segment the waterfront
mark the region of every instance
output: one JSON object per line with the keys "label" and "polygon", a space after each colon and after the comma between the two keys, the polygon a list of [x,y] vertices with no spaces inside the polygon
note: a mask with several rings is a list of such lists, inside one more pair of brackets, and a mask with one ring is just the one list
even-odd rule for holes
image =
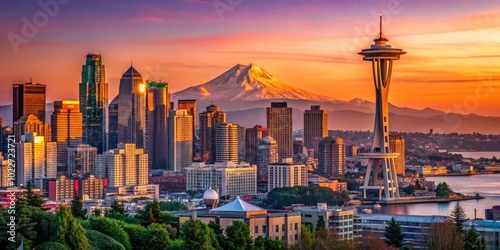
{"label": "waterfront", "polygon": [[[435,181],[436,185],[440,182],[445,182],[456,192],[471,195],[478,193],[486,199],[461,201],[460,202],[466,213],[469,218],[474,218],[474,209],[476,209],[477,218],[484,218],[485,210],[486,208],[490,208],[495,205],[500,205],[500,174],[492,174],[488,175],[459,176],[437,177],[429,177],[426,179]],[[373,213],[405,214],[412,215],[449,215],[456,202],[449,202],[447,203],[428,203],[406,204],[383,205],[381,208],[376,209],[369,206],[373,211]],[[363,208],[368,206],[361,206],[360,210]]]}
{"label": "waterfront", "polygon": [[462,152],[450,152],[448,153],[455,154],[460,154],[465,158],[471,158],[475,159],[484,158],[492,158],[494,155],[496,158],[500,158],[500,152],[496,151],[464,151]]}

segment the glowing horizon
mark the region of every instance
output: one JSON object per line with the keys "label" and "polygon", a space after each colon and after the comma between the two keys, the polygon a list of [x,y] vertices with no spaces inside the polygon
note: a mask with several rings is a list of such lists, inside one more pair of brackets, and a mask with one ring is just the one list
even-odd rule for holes
{"label": "glowing horizon", "polygon": [[[48,18],[47,24],[38,28],[36,35],[19,45],[16,53],[7,35],[11,33],[22,35],[23,17],[30,19],[43,9],[35,2],[18,4],[13,0],[1,2],[0,19],[4,25],[0,29],[0,49],[5,57],[0,63],[4,75],[0,90],[4,93],[0,101],[0,105],[10,104],[12,100],[12,84],[28,82],[29,78],[47,85],[47,101],[78,99],[78,84],[81,79],[81,69],[87,53],[100,53],[106,69],[106,77],[109,84],[109,101],[117,95],[120,76],[128,69],[131,60],[144,79],[157,80],[161,78],[169,84],[172,93],[213,79],[236,64],[254,63],[289,85],[317,94],[329,96],[342,100],[358,98],[374,101],[371,70],[356,53],[368,47],[377,36],[379,12],[384,12],[384,34],[392,46],[409,52],[394,67],[389,101],[396,106],[422,109],[427,107],[450,112],[498,116],[500,89],[498,60],[500,45],[500,4],[493,1],[474,2],[465,0],[433,2],[429,1],[388,0],[384,1],[364,0],[353,3],[318,0],[313,3],[296,0],[261,3],[246,0],[232,1],[238,5],[230,6],[226,0],[204,0],[152,1],[148,4],[134,2],[90,1],[84,3],[73,1],[60,5],[58,12]],[[223,3],[224,12],[214,7],[215,3]]]}

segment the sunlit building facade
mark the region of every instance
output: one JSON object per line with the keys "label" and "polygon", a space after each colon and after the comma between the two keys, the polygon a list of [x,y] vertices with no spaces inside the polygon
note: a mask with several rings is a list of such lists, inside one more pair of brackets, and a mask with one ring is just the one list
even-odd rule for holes
{"label": "sunlit building facade", "polygon": [[278,155],[280,160],[284,158],[291,158],[293,153],[292,140],[292,108],[288,107],[286,102],[272,102],[270,107],[267,108],[267,126],[269,129],[269,135],[273,137],[277,141],[278,147]]}
{"label": "sunlit building facade", "polygon": [[304,146],[309,150],[314,150],[314,157],[318,158],[318,153],[319,143],[321,139],[328,136],[328,113],[320,108],[322,106],[312,105],[310,110],[306,110],[304,114]]}
{"label": "sunlit building facade", "polygon": [[52,137],[53,141],[57,142],[57,161],[58,169],[62,171],[67,171],[68,165],[68,148],[82,144],[82,113],[80,112],[79,101],[54,101],[54,111],[51,116]]}
{"label": "sunlit building facade", "polygon": [[221,111],[219,107],[212,104],[206,107],[206,111],[202,112],[199,116],[200,126],[200,136],[201,151],[204,161],[207,162],[214,163],[216,160],[216,154],[215,137],[216,129],[218,125],[226,122],[226,113]]}
{"label": "sunlit building facade", "polygon": [[193,117],[189,115],[187,110],[172,110],[170,114],[169,121],[169,164],[168,169],[177,172],[183,172],[185,168],[189,167],[191,165],[193,157],[192,150],[193,146],[192,125],[192,121]]}
{"label": "sunlit building facade", "polygon": [[147,107],[146,120],[147,125],[146,140],[147,142],[146,146],[149,157],[149,167],[153,169],[162,169],[166,170],[168,165],[168,158],[169,154],[168,149],[168,119],[170,112],[170,99],[169,86],[167,83],[155,82],[147,82],[147,94],[146,103]]}
{"label": "sunlit building facade", "polygon": [[13,84],[13,117],[12,122],[15,122],[24,116],[27,116],[31,114],[36,116],[41,122],[45,123],[46,101],[46,85],[38,83],[34,84],[31,81],[23,84]]}

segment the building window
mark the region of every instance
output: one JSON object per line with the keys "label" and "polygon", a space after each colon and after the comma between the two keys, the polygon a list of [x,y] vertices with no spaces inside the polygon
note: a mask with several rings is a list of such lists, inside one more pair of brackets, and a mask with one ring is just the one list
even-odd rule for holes
{"label": "building window", "polygon": [[276,225],[275,228],[275,232],[279,232],[279,225]]}
{"label": "building window", "polygon": [[262,228],[262,232],[264,233],[268,232],[265,230],[267,230],[266,225],[263,225]]}
{"label": "building window", "polygon": [[286,225],[284,224],[282,224],[282,232],[285,232],[286,230]]}
{"label": "building window", "polygon": [[254,229],[254,234],[258,234],[258,226],[255,226]]}
{"label": "building window", "polygon": [[298,223],[295,223],[295,230],[298,230]]}

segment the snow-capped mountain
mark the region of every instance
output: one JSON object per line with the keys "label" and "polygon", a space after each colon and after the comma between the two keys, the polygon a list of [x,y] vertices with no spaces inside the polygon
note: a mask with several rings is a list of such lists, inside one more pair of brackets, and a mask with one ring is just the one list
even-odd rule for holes
{"label": "snow-capped mountain", "polygon": [[332,102],[337,101],[335,98],[313,94],[301,89],[295,88],[288,85],[258,66],[253,64],[246,65],[238,64],[233,67],[219,76],[206,83],[188,88],[172,95],[172,99],[196,99],[200,101],[216,101],[220,100],[237,101],[251,101],[284,99],[289,100],[304,100],[322,102]]}

